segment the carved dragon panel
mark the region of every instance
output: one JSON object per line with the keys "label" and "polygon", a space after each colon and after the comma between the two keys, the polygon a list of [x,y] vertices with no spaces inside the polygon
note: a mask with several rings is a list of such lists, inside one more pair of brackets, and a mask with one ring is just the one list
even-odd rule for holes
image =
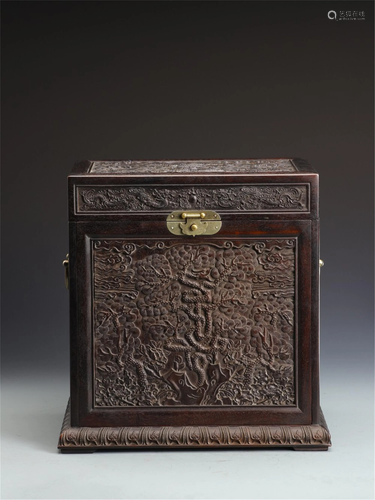
{"label": "carved dragon panel", "polygon": [[294,362],[295,326],[294,322],[295,290],[296,239],[270,239],[260,240],[248,239],[237,242],[192,243],[188,242],[143,242],[123,240],[91,240],[94,268],[94,371],[95,405],[101,407],[126,406],[234,405],[257,406],[281,405],[286,406],[296,405]]}
{"label": "carved dragon panel", "polygon": [[165,211],[180,209],[201,209],[247,211],[296,211],[301,212],[309,210],[309,193],[307,184],[295,185],[266,184],[262,185],[225,186],[221,187],[214,186],[204,187],[199,186],[191,187],[167,187],[113,186],[109,187],[101,186],[77,186],[77,209],[79,213],[90,212],[106,212]]}
{"label": "carved dragon panel", "polygon": [[169,173],[210,173],[231,172],[250,173],[295,172],[296,169],[289,159],[270,159],[236,160],[136,160],[114,161],[94,161],[90,169],[90,173],[97,174],[118,174],[151,173],[156,174],[160,173],[164,174]]}

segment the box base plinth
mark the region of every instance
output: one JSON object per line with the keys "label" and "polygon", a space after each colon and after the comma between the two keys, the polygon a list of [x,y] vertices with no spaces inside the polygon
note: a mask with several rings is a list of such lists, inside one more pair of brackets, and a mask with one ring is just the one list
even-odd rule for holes
{"label": "box base plinth", "polygon": [[272,425],[254,426],[250,425],[234,426],[183,426],[112,427],[71,427],[70,420],[70,402],[69,400],[62,427],[58,447],[62,453],[90,453],[100,450],[156,449],[212,448],[289,448],[299,451],[327,451],[331,444],[330,435],[322,411],[320,415],[320,420],[318,424],[306,425]]}

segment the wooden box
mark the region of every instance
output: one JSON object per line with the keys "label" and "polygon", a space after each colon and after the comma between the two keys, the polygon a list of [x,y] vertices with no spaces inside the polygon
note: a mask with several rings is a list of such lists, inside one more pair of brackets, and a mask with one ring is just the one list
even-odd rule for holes
{"label": "wooden box", "polygon": [[331,439],[319,405],[319,242],[318,173],[303,159],[243,159],[234,160],[86,161],[77,164],[69,178],[69,260],[67,264],[70,299],[71,393],[58,447],[64,452],[84,452],[110,448],[259,447],[289,447],[298,450],[327,450]]}

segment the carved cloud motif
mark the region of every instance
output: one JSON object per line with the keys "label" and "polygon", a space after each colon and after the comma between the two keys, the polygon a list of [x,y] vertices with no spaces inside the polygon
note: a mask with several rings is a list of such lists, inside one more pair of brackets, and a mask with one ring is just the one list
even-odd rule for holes
{"label": "carved cloud motif", "polygon": [[124,240],[96,240],[93,245],[94,277],[94,302],[95,402],[97,406],[253,405],[295,405],[294,352],[295,240],[268,239],[237,245],[227,242],[220,244],[193,244],[179,243],[167,245],[162,242],[135,243]]}

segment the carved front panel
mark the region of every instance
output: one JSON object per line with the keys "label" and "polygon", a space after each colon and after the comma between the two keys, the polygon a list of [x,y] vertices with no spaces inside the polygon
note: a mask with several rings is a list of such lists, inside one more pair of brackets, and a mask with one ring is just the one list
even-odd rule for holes
{"label": "carved front panel", "polygon": [[295,387],[295,299],[296,239],[248,239],[235,242],[216,241],[203,243],[114,240],[92,240],[92,251],[94,274],[94,379],[95,407],[224,405],[229,406],[288,406],[296,404]]}

